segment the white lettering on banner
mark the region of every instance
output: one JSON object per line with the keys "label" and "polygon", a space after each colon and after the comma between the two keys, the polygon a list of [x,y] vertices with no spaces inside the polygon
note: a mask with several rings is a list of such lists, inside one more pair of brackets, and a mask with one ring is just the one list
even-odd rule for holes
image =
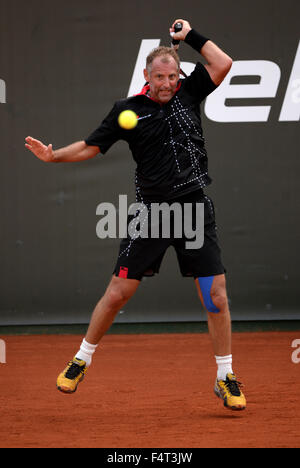
{"label": "white lettering on banner", "polygon": [[195,68],[195,64],[190,62],[181,62],[181,68],[184,73],[188,76],[190,75]]}
{"label": "white lettering on banner", "polygon": [[0,103],[6,103],[6,85],[4,80],[0,79]]}
{"label": "white lettering on banner", "polygon": [[[226,105],[226,99],[275,98],[276,96],[281,75],[281,71],[278,65],[272,61],[262,60],[252,60],[250,61],[234,61],[231,70],[222,83],[206,100],[204,111],[208,118],[217,122],[264,122],[268,121],[271,105],[242,106]],[[300,41],[298,47],[281,111],[279,121],[300,121]],[[145,67],[147,55],[151,52],[152,49],[159,46],[161,40],[157,39],[155,40],[142,40],[137,60],[129,89],[128,96],[132,96],[140,92],[144,84],[143,71]],[[232,78],[238,76],[259,76],[260,80],[258,84],[231,84]],[[193,71],[195,64],[188,62],[181,62],[181,69],[188,75]]]}
{"label": "white lettering on banner", "polygon": [[142,40],[142,41],[137,59],[131,82],[129,89],[128,96],[132,96],[136,94],[140,93],[145,83],[143,75],[143,70],[145,69],[146,59],[149,54],[152,50],[160,45],[160,39],[155,39],[153,40]]}
{"label": "white lettering on banner", "polygon": [[[267,122],[269,115],[272,106],[226,106],[226,99],[257,98],[272,98],[276,96],[281,73],[278,65],[273,62],[260,60],[258,61],[234,61],[231,69],[220,86],[210,95],[207,98],[205,106],[205,112],[208,118],[214,121],[221,122],[258,122],[256,121]],[[244,84],[242,85],[230,84],[233,77],[240,76],[260,76],[260,82],[257,84]]]}
{"label": "white lettering on banner", "polygon": [[295,58],[287,89],[282,108],[279,119],[281,121],[299,121],[300,117],[300,40],[298,46]]}
{"label": "white lettering on banner", "polygon": [[300,78],[298,79],[293,80],[292,84],[292,88],[296,90],[292,92],[292,97],[291,99],[293,103],[300,103]]}

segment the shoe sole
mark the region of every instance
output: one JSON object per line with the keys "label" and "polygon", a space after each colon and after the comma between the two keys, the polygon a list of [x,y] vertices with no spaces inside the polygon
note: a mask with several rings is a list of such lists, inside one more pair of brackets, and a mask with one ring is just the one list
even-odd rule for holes
{"label": "shoe sole", "polygon": [[84,376],[82,376],[80,380],[79,380],[75,389],[74,390],[70,390],[68,387],[60,386],[56,386],[59,391],[66,394],[71,394],[75,393],[80,382],[82,382],[84,378]]}
{"label": "shoe sole", "polygon": [[246,406],[244,405],[229,406],[227,403],[227,398],[223,398],[222,396],[216,388],[214,388],[214,392],[217,397],[223,400],[224,404],[224,407],[230,410],[237,411],[241,411],[246,409]]}
{"label": "shoe sole", "polygon": [[66,387],[58,386],[57,385],[57,389],[61,392],[67,394],[72,394],[76,392],[77,388],[76,386],[75,390],[71,390]]}

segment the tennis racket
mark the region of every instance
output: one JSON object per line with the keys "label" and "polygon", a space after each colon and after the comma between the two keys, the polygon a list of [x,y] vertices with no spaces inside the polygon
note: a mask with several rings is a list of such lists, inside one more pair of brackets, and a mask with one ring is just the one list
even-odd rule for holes
{"label": "tennis racket", "polygon": [[[181,40],[177,40],[173,38],[172,37],[171,47],[173,47],[176,52],[178,52],[180,41]],[[175,24],[174,27],[175,34],[181,31],[183,27],[182,23],[179,22]],[[187,76],[184,71],[180,68],[180,74],[186,78],[187,78]]]}

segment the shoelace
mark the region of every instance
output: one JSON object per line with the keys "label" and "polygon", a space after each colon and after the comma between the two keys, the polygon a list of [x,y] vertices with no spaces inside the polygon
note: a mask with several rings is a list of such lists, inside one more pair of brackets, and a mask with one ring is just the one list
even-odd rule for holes
{"label": "shoelace", "polygon": [[225,385],[226,387],[233,396],[239,396],[241,395],[240,388],[242,385],[242,383],[235,380],[230,380],[227,376],[225,383]]}
{"label": "shoelace", "polygon": [[67,372],[66,371],[65,377],[72,380],[73,379],[77,377],[80,373],[84,373],[83,370],[85,368],[83,368],[76,363],[72,362],[69,363],[70,367]]}

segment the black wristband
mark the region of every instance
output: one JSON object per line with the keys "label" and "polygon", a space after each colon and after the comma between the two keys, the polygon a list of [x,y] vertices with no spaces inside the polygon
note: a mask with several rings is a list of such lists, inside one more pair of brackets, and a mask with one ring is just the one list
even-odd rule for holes
{"label": "black wristband", "polygon": [[203,36],[194,29],[191,29],[186,36],[184,42],[185,42],[198,52],[200,52],[202,48],[209,39]]}

